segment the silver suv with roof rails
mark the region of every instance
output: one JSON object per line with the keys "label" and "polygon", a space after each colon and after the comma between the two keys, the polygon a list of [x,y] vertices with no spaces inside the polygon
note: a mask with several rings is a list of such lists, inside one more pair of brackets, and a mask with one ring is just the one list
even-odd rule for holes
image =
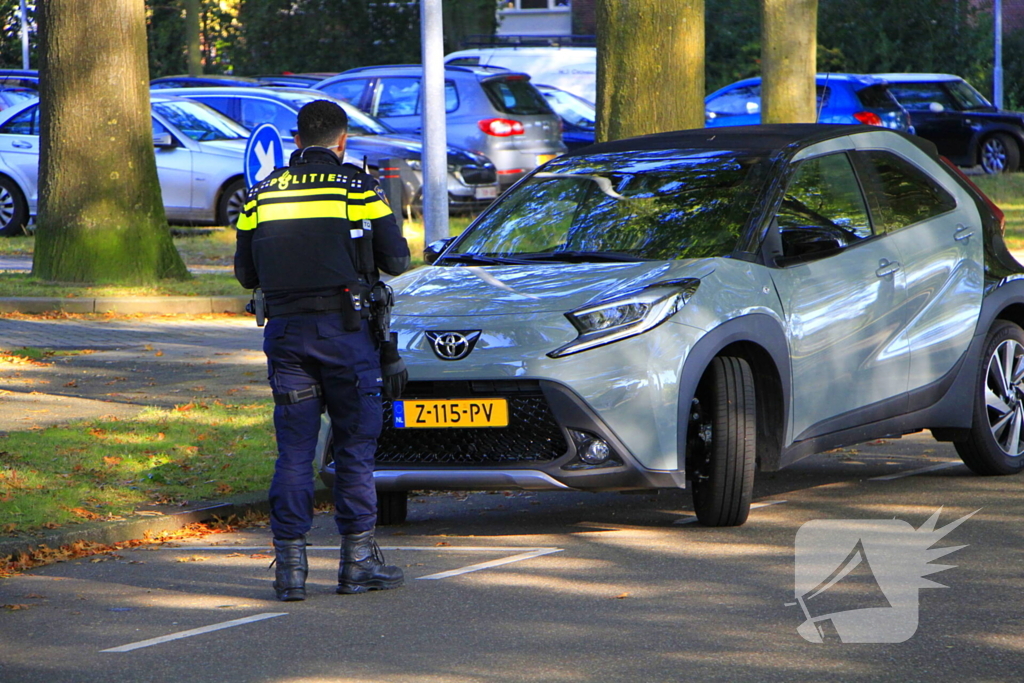
{"label": "silver suv with roof rails", "polygon": [[[561,137],[561,122],[540,92],[531,84],[529,75],[500,68],[447,66],[445,70],[445,100],[448,143],[481,153],[494,162],[502,189],[511,185],[533,169],[567,151]],[[311,89],[319,90],[356,106],[401,132],[422,133],[422,110],[420,94],[422,67],[418,65],[387,65],[353,69],[313,85]]]}
{"label": "silver suv with roof rails", "polygon": [[[566,154],[537,170],[498,200],[457,238],[430,247],[432,264],[391,280],[397,298],[393,322],[411,379],[401,400],[386,401],[375,471],[383,523],[404,519],[407,491],[426,489],[628,490],[691,488],[698,521],[711,526],[741,525],[748,516],[755,470],[774,471],[827,449],[929,429],[939,441],[952,441],[967,467],[981,475],[1013,474],[1024,467],[1024,271],[1003,245],[1003,215],[961,172],[921,138],[873,126],[803,124],[731,127],[660,134],[603,143]],[[333,479],[328,418],[319,444],[322,477]]]}

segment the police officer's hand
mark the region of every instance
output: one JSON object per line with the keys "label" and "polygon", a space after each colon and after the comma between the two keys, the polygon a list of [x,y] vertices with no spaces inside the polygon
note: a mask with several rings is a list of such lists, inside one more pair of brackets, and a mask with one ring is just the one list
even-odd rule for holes
{"label": "police officer's hand", "polygon": [[390,341],[381,343],[381,366],[383,382],[382,392],[384,397],[393,400],[399,399],[408,381],[408,372],[404,361],[399,355],[397,345],[397,333],[391,333]]}

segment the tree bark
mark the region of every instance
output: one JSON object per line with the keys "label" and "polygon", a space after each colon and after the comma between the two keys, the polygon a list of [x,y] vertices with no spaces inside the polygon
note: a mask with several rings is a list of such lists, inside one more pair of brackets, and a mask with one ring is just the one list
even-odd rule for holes
{"label": "tree bark", "polygon": [[762,123],[815,123],[817,119],[815,85],[817,41],[817,16],[818,0],[762,0],[762,61],[761,116]]}
{"label": "tree bark", "polygon": [[190,76],[200,76],[203,72],[202,57],[200,39],[201,31],[200,0],[185,0],[186,16],[186,36],[188,59],[188,71]]}
{"label": "tree bark", "polygon": [[47,0],[39,5],[41,87],[39,209],[33,274],[44,279],[71,282],[150,283],[162,278],[186,279],[190,276],[173,244],[163,208],[152,140],[144,8],[144,0]]}
{"label": "tree bark", "polygon": [[597,72],[597,141],[604,141],[660,132],[704,127],[704,0],[597,0],[598,45]]}

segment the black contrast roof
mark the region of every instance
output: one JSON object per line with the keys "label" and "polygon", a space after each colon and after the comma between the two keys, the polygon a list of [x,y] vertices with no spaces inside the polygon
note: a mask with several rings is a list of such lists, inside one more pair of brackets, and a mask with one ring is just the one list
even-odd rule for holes
{"label": "black contrast roof", "polygon": [[714,149],[739,150],[755,153],[767,153],[786,148],[796,150],[821,141],[862,132],[876,132],[883,129],[873,126],[853,125],[799,124],[768,124],[763,125],[707,128],[661,133],[595,144],[567,154],[566,156],[631,151],[673,149]]}

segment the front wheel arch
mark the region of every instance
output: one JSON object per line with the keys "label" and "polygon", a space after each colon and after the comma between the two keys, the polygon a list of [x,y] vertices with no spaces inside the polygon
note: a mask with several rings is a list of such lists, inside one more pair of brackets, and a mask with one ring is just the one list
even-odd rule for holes
{"label": "front wheel arch", "polygon": [[235,227],[238,215],[244,206],[246,187],[245,179],[241,176],[236,176],[226,181],[222,186],[217,198],[215,218],[217,224],[227,227]]}

